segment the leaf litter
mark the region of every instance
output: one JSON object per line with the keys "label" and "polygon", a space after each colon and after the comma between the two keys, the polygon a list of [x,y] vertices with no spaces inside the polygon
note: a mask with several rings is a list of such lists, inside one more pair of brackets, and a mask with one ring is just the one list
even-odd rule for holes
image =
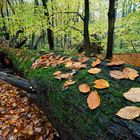
{"label": "leaf litter", "polygon": [[38,107],[38,106],[33,103],[25,96],[26,94],[26,92],[15,87],[5,82],[1,81],[0,82],[0,138],[7,139],[27,139],[44,140],[49,139],[47,140],[52,140],[57,136],[59,136],[56,130],[51,124],[48,120],[44,113]]}

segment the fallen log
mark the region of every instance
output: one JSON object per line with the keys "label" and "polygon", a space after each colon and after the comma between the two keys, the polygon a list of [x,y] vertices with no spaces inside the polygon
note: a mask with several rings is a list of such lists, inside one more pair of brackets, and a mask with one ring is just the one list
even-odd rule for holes
{"label": "fallen log", "polygon": [[27,80],[19,77],[13,76],[13,75],[2,72],[0,72],[0,79],[9,83],[12,85],[22,89],[30,93],[36,93],[36,92],[31,83]]}
{"label": "fallen log", "polygon": [[[116,116],[117,111],[123,107],[131,105],[140,106],[140,103],[134,103],[127,100],[123,98],[123,93],[127,91],[131,88],[140,86],[140,77],[133,81],[129,80],[117,80],[109,76],[110,70],[115,69],[122,69],[129,65],[125,65],[120,67],[107,67],[104,60],[98,67],[102,69],[102,72],[96,75],[89,75],[86,69],[80,70],[74,75],[74,79],[77,83],[64,90],[63,85],[65,81],[60,81],[54,78],[53,73],[59,70],[65,73],[68,71],[64,66],[53,68],[51,67],[47,68],[31,69],[32,59],[37,57],[37,53],[35,52],[24,50],[19,50],[7,49],[5,50],[1,50],[6,52],[16,68],[23,73],[25,77],[29,79],[34,81],[34,86],[37,92],[37,98],[35,98],[40,104],[43,110],[48,114],[48,118],[52,123],[54,127],[58,130],[60,134],[62,139],[67,140],[114,140],[118,139],[127,140],[136,140],[140,139],[140,117],[130,121],[122,119]],[[89,84],[92,88],[94,90],[92,82],[100,78],[106,79],[110,84],[110,89],[99,90],[99,94],[101,98],[101,105],[95,110],[91,111],[88,107],[86,101],[88,94],[83,94],[79,92],[78,87],[80,84],[85,83]],[[136,67],[132,67],[134,68],[140,73],[140,68]],[[93,60],[88,62],[90,66]],[[22,55],[18,55],[22,53]]]}

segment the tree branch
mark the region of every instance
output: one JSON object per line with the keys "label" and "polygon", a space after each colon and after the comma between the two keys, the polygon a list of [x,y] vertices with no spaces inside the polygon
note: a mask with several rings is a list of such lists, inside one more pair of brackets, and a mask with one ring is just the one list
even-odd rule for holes
{"label": "tree branch", "polygon": [[84,17],[78,12],[56,12],[58,13],[54,13],[50,15],[50,17],[56,14],[74,14],[78,15],[81,19],[82,20],[84,21]]}
{"label": "tree branch", "polygon": [[15,13],[15,12],[9,0],[7,0],[7,2],[9,5],[13,13],[14,15]]}

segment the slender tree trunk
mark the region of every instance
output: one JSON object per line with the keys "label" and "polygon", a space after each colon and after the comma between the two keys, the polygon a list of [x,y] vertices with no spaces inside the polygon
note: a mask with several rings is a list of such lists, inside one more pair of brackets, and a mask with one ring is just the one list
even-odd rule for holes
{"label": "slender tree trunk", "polygon": [[85,4],[85,11],[84,24],[84,40],[85,54],[88,55],[91,53],[90,50],[90,43],[89,30],[88,31],[89,25],[89,0],[84,0]]}
{"label": "slender tree trunk", "polygon": [[115,0],[109,0],[109,5],[108,20],[108,35],[107,46],[107,50],[106,57],[107,59],[111,59],[113,57],[113,53],[114,39],[114,33],[115,19]]}
{"label": "slender tree trunk", "polygon": [[[48,42],[50,50],[54,50],[54,35],[52,30],[48,28],[47,31],[48,38]],[[47,0],[42,0],[42,3],[44,7],[44,8],[48,11],[44,13],[45,17],[46,15],[49,23],[49,25],[51,25],[50,21],[49,14],[47,7],[47,4],[45,4],[49,1]]]}
{"label": "slender tree trunk", "polygon": [[126,13],[125,11],[126,9],[126,0],[124,0],[122,6],[122,17],[124,17]]}

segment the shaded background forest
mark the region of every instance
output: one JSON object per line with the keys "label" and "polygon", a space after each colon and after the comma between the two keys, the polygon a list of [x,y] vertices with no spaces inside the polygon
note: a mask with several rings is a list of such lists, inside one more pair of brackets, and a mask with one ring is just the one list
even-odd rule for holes
{"label": "shaded background forest", "polygon": [[[82,49],[84,37],[84,20],[86,12],[85,8],[87,8],[83,0],[71,0],[69,1],[63,0],[6,0],[1,0],[0,3],[0,22],[1,38],[5,37],[8,41],[10,47],[17,47],[21,45],[30,49],[38,49],[42,51],[50,49],[63,50],[67,53],[72,53],[77,51],[82,52]],[[116,0],[116,19],[114,35],[115,41],[114,48],[114,52],[122,53],[129,52],[139,52],[140,50],[140,4],[139,0]],[[108,18],[109,0],[93,0],[89,2],[89,37],[91,45],[98,48],[99,50],[98,52],[102,51],[103,53],[106,49],[107,40]]]}

